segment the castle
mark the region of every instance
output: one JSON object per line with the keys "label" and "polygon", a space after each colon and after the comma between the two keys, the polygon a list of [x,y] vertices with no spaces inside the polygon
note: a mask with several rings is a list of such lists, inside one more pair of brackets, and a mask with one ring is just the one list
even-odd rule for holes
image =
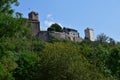
{"label": "castle", "polygon": [[[40,22],[38,17],[38,13],[33,11],[28,14],[29,19],[29,23],[32,23],[32,31],[33,35],[39,37],[41,40],[46,41],[50,41],[51,40],[51,36],[57,38],[55,39],[64,40],[68,40],[77,42],[81,42],[83,40],[80,36],[77,30],[69,28],[63,28],[63,32],[48,31],[41,31],[40,28]],[[87,28],[85,31],[85,39],[87,39],[91,41],[94,41],[94,33],[93,29]]]}

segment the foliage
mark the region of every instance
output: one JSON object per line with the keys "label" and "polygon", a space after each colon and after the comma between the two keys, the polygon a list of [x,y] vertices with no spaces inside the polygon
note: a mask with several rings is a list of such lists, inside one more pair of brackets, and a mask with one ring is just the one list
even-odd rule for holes
{"label": "foliage", "polygon": [[[27,32],[26,31],[22,31],[28,29],[26,27],[21,28],[23,27],[20,26],[24,26],[27,21],[25,20],[27,19],[20,19],[14,18],[11,16],[6,16],[5,14],[1,13],[0,12],[1,17],[0,15],[0,28],[1,26],[0,30],[1,34],[0,33],[0,38],[5,37],[9,37],[18,36],[19,31],[20,33],[23,32],[23,34]],[[26,29],[23,29],[25,28],[26,28]]]}
{"label": "foliage", "polygon": [[94,67],[96,66],[94,66],[89,63],[88,62],[85,58],[80,52],[79,54],[79,46],[77,46],[69,42],[64,43],[60,42],[56,42],[58,43],[46,43],[46,48],[41,52],[40,57],[40,66],[38,66],[38,71],[36,75],[36,78],[33,80],[106,80],[106,79],[103,75],[99,73],[97,69]]}
{"label": "foliage", "polygon": [[23,52],[19,52],[18,56],[17,54],[17,58],[16,62],[18,65],[18,67],[12,72],[14,72],[14,76],[16,80],[32,80],[30,79],[34,80],[32,79],[34,72],[33,74],[34,69],[36,66],[35,65],[37,61],[38,57],[37,59],[37,54],[33,53],[29,51],[21,51]]}
{"label": "foliage", "polygon": [[[11,9],[11,5],[15,3],[16,4],[18,3],[17,0],[1,0],[0,5],[0,80],[120,80],[120,45],[119,43],[115,43],[114,39],[108,37],[104,34],[99,35],[96,42],[91,42],[86,40],[80,43],[73,42],[67,41],[60,41],[53,38],[50,42],[52,43],[46,42],[39,41],[41,40],[31,35],[31,28],[26,26],[27,20],[23,18],[21,13],[16,13],[16,18],[12,17],[13,10]],[[62,30],[61,26],[57,24],[53,24],[49,29],[48,27],[48,31],[55,31],[62,32]]]}
{"label": "foliage", "polygon": [[116,43],[114,39],[113,38],[109,38],[109,42],[111,46],[115,46]]}
{"label": "foliage", "polygon": [[[17,65],[14,59],[14,55],[13,52],[10,51],[6,51],[7,54],[1,57],[0,62],[0,80],[13,80],[14,78],[12,76],[12,72],[10,71],[14,70],[17,66]],[[3,54],[4,54],[4,53],[3,52]]]}
{"label": "foliage", "polygon": [[47,30],[47,31],[51,31],[62,32],[63,31],[62,28],[59,24],[55,23],[56,24],[52,24]]}
{"label": "foliage", "polygon": [[[12,16],[7,16],[2,14],[0,22],[1,27],[0,42],[0,63],[1,61],[0,68],[1,72],[0,73],[0,79],[3,80],[11,80],[15,79],[20,80],[57,80],[55,79],[62,80],[108,80],[106,79],[111,80],[115,79],[112,77],[120,78],[119,77],[119,70],[117,64],[115,67],[117,68],[113,71],[110,64],[107,63],[111,63],[110,59],[110,53],[112,53],[111,47],[108,43],[104,43],[102,44],[96,41],[97,42],[84,41],[81,43],[77,43],[66,41],[58,41],[54,39],[51,42],[53,43],[44,42],[40,41],[39,38],[34,37],[31,33],[30,28],[25,26],[24,24],[26,24],[26,20],[20,17],[16,18],[10,17]],[[8,22],[8,24],[1,20],[3,19]],[[111,75],[114,73],[116,74],[113,76]],[[5,20],[5,18],[8,18],[8,20]]]}
{"label": "foliage", "polygon": [[107,42],[108,40],[110,38],[103,33],[99,34],[97,37],[97,41],[101,43]]}
{"label": "foliage", "polygon": [[112,74],[112,75],[117,76],[120,80],[120,46],[117,46],[111,50],[110,55],[108,61],[108,68],[111,70]]}
{"label": "foliage", "polygon": [[15,4],[17,7],[19,5],[18,0],[1,0],[0,3],[0,13],[4,13],[5,15],[9,15],[13,14],[14,11],[11,7],[12,4]]}

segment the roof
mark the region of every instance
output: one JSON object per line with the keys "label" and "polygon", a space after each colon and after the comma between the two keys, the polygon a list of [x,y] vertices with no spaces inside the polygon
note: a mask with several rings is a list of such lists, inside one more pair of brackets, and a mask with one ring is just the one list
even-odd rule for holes
{"label": "roof", "polygon": [[92,30],[93,32],[93,29],[88,27],[84,30]]}
{"label": "roof", "polygon": [[35,13],[33,14],[38,15],[38,13],[34,11],[32,11],[28,14]]}
{"label": "roof", "polygon": [[77,30],[69,28],[64,28],[66,27],[62,28],[65,30],[63,31],[72,31],[77,32]]}

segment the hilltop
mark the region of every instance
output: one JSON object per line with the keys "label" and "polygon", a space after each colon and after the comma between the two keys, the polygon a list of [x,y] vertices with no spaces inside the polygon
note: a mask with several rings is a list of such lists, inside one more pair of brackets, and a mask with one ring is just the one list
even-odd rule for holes
{"label": "hilltop", "polygon": [[[43,41],[38,37],[31,32],[33,28],[33,24],[28,26],[28,19],[26,19],[22,18],[21,13],[16,13],[16,16],[14,16],[14,12],[11,8],[12,3],[17,3],[16,1],[12,1],[10,0],[5,2],[2,0],[0,4],[2,5],[2,7],[0,6],[0,36],[0,80],[119,80],[120,78],[120,48],[120,43],[115,43],[112,37],[108,43],[108,38],[107,36],[103,34],[99,35],[97,40],[93,41],[88,40],[84,40],[81,42],[77,42],[69,40],[63,40],[53,39],[49,41]],[[75,30],[71,30],[75,32],[77,31]],[[39,28],[38,30],[37,28],[38,32],[39,34]],[[68,27],[67,30],[69,30]]]}

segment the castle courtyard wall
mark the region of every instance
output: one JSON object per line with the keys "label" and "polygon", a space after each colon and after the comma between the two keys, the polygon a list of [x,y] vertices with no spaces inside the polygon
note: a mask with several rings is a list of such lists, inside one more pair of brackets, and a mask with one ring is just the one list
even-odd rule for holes
{"label": "castle courtyard wall", "polygon": [[66,32],[56,32],[52,31],[54,32],[44,31],[40,31],[37,35],[41,40],[46,41],[50,41],[51,36],[52,36],[60,40],[69,40],[77,42],[81,42],[83,40],[79,37],[75,37],[71,36],[70,35],[65,33]]}

